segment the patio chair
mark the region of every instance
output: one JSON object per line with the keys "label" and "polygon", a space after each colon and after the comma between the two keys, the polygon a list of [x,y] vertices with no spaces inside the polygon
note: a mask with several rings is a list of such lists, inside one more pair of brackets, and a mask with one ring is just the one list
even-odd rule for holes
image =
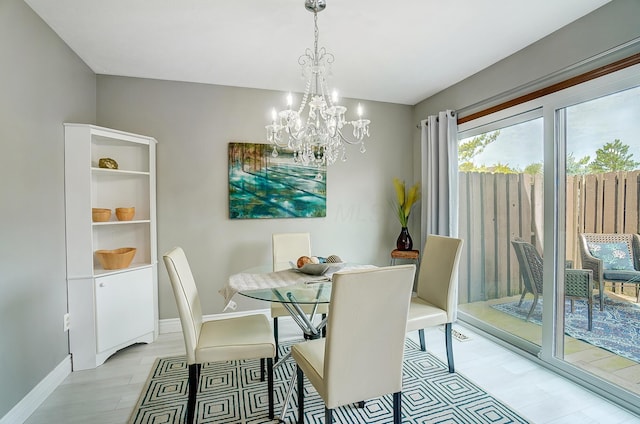
{"label": "patio chair", "polygon": [[[638,234],[609,234],[581,233],[579,243],[581,251],[582,267],[593,271],[594,279],[599,286],[600,292],[603,293],[605,280],[612,283],[614,292],[616,288],[616,283],[620,282],[623,289],[625,283],[632,283],[636,285],[636,301],[640,303],[640,239]],[[601,295],[601,311],[603,299]]]}
{"label": "patio chair", "polygon": [[[526,320],[528,321],[536,306],[540,295],[543,293],[543,260],[534,245],[516,237],[511,242],[517,257],[522,278],[524,285],[524,289],[517,306],[521,306],[523,299],[527,293],[533,294],[534,298],[532,305],[527,315]],[[570,299],[571,305],[571,313],[575,311],[574,304],[574,300],[579,299],[587,299],[588,329],[591,332],[593,317],[593,274],[591,270],[579,269],[565,269],[565,297]]]}

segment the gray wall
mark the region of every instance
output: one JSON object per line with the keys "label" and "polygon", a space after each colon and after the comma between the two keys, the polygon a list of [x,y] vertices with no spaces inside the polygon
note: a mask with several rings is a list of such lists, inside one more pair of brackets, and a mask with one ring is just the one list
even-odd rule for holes
{"label": "gray wall", "polygon": [[68,337],[63,331],[63,314],[67,311],[64,218],[63,121],[91,122],[95,120],[95,76],[90,70],[25,3],[19,0],[1,0],[0,6],[0,141],[2,148],[0,161],[0,418],[4,415],[68,355]]}
{"label": "gray wall", "polygon": [[[230,275],[244,269],[271,263],[271,236],[273,232],[310,231],[312,239],[312,251],[318,255],[336,254],[346,261],[387,265],[400,228],[390,205],[393,194],[392,177],[397,176],[409,180],[411,176],[412,107],[383,103],[363,102],[367,117],[373,121],[365,155],[352,147],[347,163],[339,162],[329,167],[327,178],[327,218],[290,219],[230,220],[228,212],[228,143],[232,141],[266,142],[264,125],[269,121],[271,108],[283,106],[285,93],[222,86],[105,76],[99,76],[97,85],[98,107],[97,118],[100,125],[153,136],[158,139],[157,158],[158,237],[160,255],[178,244],[185,249],[199,287],[204,313],[221,313],[224,299],[218,293]],[[159,263],[159,309],[161,318],[178,318],[164,263]],[[268,305],[239,300],[240,309],[263,308]],[[353,112],[358,103],[348,101],[347,105]]]}
{"label": "gray wall", "polygon": [[[327,218],[237,221],[227,219],[227,142],[232,141],[264,141],[264,124],[269,118],[270,107],[282,105],[282,93],[247,89],[117,77],[95,76],[21,0],[1,0],[0,7],[0,139],[4,151],[0,160],[1,191],[0,226],[0,417],[5,414],[68,355],[67,336],[62,330],[62,316],[66,310],[63,179],[63,122],[92,123],[153,136],[158,139],[158,202],[159,254],[178,244],[186,248],[202,294],[205,313],[220,313],[223,300],[217,293],[229,274],[245,268],[270,262],[270,234],[277,231],[311,231],[313,250],[319,254],[338,254],[351,261],[385,264],[399,229],[388,204],[393,192],[390,183],[393,175],[410,180],[413,172],[418,173],[417,150],[420,136],[414,125],[425,116],[447,108],[460,109],[563,68],[639,36],[640,0],[615,0],[590,15],[489,68],[412,107],[365,102],[367,113],[373,120],[367,154],[352,153],[348,163],[333,165],[328,174],[328,207]],[[163,264],[159,264],[161,318],[177,317]],[[240,306],[245,309],[260,306],[246,303]],[[419,233],[415,223],[411,231]]]}
{"label": "gray wall", "polygon": [[441,110],[465,108],[564,69],[636,38],[640,36],[640,0],[614,0],[604,6],[516,53],[470,77],[417,104],[414,110],[414,119],[417,123],[422,119]]}

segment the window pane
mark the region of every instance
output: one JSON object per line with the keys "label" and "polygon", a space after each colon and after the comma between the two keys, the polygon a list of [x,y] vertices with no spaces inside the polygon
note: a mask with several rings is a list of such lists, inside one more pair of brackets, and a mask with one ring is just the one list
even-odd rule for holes
{"label": "window pane", "polygon": [[[637,340],[623,334],[636,334],[640,321],[640,308],[637,303],[640,280],[640,269],[634,274],[639,262],[633,262],[629,256],[634,253],[623,248],[639,229],[640,128],[640,87],[627,90],[571,106],[561,111],[566,118],[566,256],[578,271],[591,269],[593,274],[592,317],[592,330],[588,329],[589,306],[584,287],[588,284],[588,277],[566,277],[564,295],[575,295],[573,312],[568,297],[564,305],[564,314],[559,314],[559,328],[565,328],[564,360],[590,372],[638,393],[637,379],[620,370],[637,368],[640,358]],[[600,284],[604,287],[603,310],[600,310]],[[628,268],[625,272],[614,268]]]}
{"label": "window pane", "polygon": [[466,242],[468,256],[462,259],[459,293],[460,310],[465,319],[478,320],[491,329],[503,330],[530,345],[529,349],[536,350],[541,344],[542,336],[541,317],[542,263],[530,264],[535,278],[523,278],[514,243],[516,237],[534,250],[535,256],[541,252],[543,231],[543,121],[539,113],[521,115],[521,121],[513,118],[492,124],[487,132],[476,131],[473,136],[459,140],[460,202],[459,234]]}

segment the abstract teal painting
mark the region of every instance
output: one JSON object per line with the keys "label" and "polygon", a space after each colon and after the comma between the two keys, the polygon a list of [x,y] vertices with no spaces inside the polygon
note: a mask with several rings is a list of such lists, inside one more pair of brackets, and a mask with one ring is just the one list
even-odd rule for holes
{"label": "abstract teal painting", "polygon": [[295,218],[326,217],[326,166],[307,166],[294,162],[293,152],[279,148],[277,157],[272,156],[273,146],[268,144],[237,142],[231,142],[228,149],[229,171],[229,219]]}

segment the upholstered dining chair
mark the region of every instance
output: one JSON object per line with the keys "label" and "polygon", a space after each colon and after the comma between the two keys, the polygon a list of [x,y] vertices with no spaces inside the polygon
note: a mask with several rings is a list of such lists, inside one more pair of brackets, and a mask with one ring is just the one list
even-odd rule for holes
{"label": "upholstered dining chair", "polygon": [[[291,268],[291,263],[295,264],[298,258],[302,256],[311,256],[311,244],[310,233],[273,233],[272,238],[273,268],[274,272]],[[275,302],[271,302],[271,316],[273,320],[273,330],[276,346],[276,355],[275,359],[277,362],[279,358],[278,347],[278,318],[291,316],[289,312],[281,303]],[[327,305],[318,305],[316,312],[325,315],[327,311]],[[313,310],[313,305],[302,305],[302,310],[307,314],[311,314]]]}
{"label": "upholstered dining chair", "polygon": [[420,265],[416,295],[412,297],[411,301],[407,326],[407,332],[418,330],[421,350],[425,351],[426,347],[424,332],[425,328],[445,324],[445,342],[449,372],[454,373],[454,362],[452,344],[452,324],[457,318],[458,291],[457,287],[458,269],[463,243],[462,239],[428,234],[423,251],[423,258]]}
{"label": "upholstered dining chair", "polygon": [[260,359],[261,373],[261,381],[264,381],[264,359],[267,363],[268,399],[269,420],[274,418],[273,382],[273,358],[275,354],[275,344],[267,316],[257,314],[203,322],[200,302],[196,285],[183,248],[177,247],[166,253],[163,257],[177,304],[185,343],[188,368],[188,398],[186,423],[191,424],[194,420],[201,365],[205,363],[237,360]]}
{"label": "upholstered dining chair", "polygon": [[305,374],[325,403],[325,423],[332,423],[333,409],[352,403],[361,404],[363,400],[393,394],[393,407],[394,423],[401,423],[402,372],[404,353],[404,336],[416,265],[410,264],[370,269],[339,272],[333,275],[332,291],[328,317],[326,338],[313,340],[293,345],[290,352],[297,365],[298,423],[304,423],[304,378]]}

